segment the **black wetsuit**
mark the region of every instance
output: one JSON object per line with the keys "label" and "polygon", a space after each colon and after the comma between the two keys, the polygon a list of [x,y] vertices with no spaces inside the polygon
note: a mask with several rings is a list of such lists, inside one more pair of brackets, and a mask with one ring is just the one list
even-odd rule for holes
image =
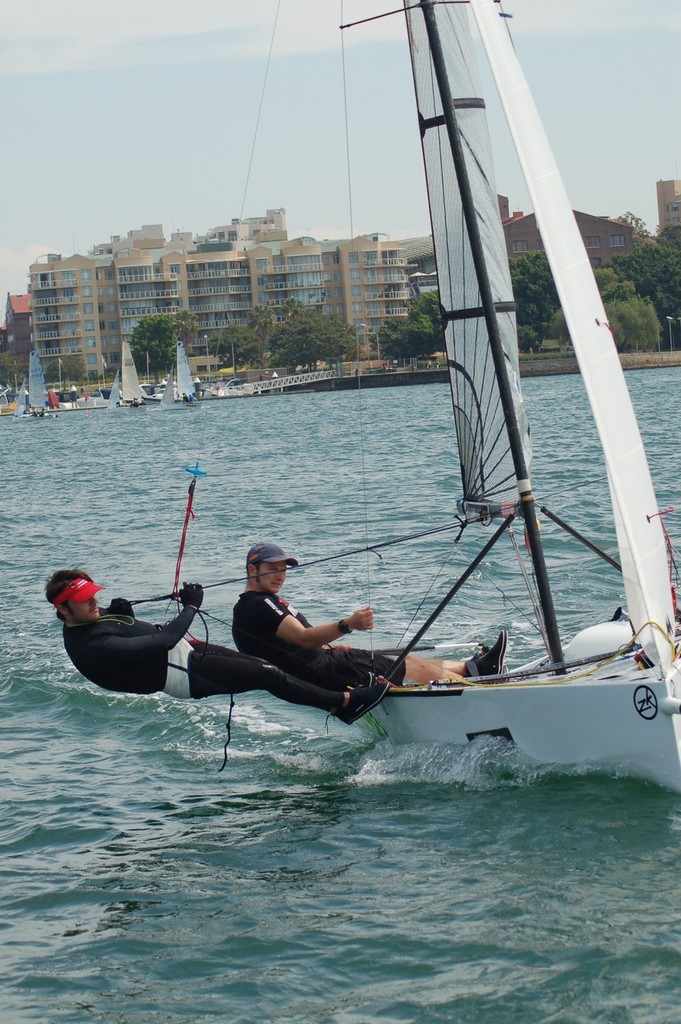
{"label": "black wetsuit", "polygon": [[[185,635],[195,615],[194,608],[186,608],[164,628],[126,616],[102,616],[97,622],[64,627],[64,646],[73,664],[86,678],[105,689],[136,694],[149,694],[161,691],[165,688],[168,665],[168,653]],[[195,649],[190,655],[188,664],[190,695],[194,699],[259,690],[265,690],[290,703],[315,707],[329,712],[338,706],[338,697],[331,692],[290,676],[272,664],[240,654],[220,646],[191,641]]]}
{"label": "black wetsuit", "polygon": [[[387,656],[357,648],[343,650],[332,647],[307,649],[281,639],[276,634],[283,619],[289,614],[307,628],[311,625],[304,615],[279,596],[248,591],[242,593],[233,610],[232,635],[239,651],[252,656],[267,658],[283,669],[317,686],[337,691],[350,687],[370,685],[369,673],[386,676],[393,664],[393,659]],[[403,664],[396,673],[393,682],[402,683],[405,669]]]}

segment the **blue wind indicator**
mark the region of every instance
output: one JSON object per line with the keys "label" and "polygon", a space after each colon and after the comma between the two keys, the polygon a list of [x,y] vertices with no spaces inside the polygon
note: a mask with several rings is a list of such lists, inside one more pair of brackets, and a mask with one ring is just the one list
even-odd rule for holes
{"label": "blue wind indicator", "polygon": [[207,471],[199,470],[199,463],[198,458],[194,467],[184,467],[186,471],[196,477],[200,476],[207,475]]}

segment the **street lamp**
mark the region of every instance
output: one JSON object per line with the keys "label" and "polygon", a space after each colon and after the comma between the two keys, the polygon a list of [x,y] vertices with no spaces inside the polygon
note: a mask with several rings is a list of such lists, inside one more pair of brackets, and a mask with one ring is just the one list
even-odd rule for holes
{"label": "street lamp", "polygon": [[357,353],[358,361],[357,365],[359,370],[360,362],[360,343],[363,349],[365,342],[365,333],[367,326],[365,323],[360,323],[356,325],[356,335],[358,352]]}
{"label": "street lamp", "polygon": [[669,332],[670,348],[670,352],[673,351],[673,324],[675,320],[681,320],[681,317],[677,317],[667,316],[666,318],[669,324]]}

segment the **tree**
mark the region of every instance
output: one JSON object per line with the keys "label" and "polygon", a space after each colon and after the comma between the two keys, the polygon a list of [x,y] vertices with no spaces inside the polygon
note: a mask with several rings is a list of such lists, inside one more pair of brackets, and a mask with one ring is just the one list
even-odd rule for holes
{"label": "tree", "polygon": [[412,303],[406,319],[388,320],[382,325],[379,335],[381,350],[393,359],[427,358],[444,349],[444,340],[439,299],[439,293],[434,290],[424,293],[420,298]]}
{"label": "tree", "polygon": [[318,361],[333,362],[352,352],[355,344],[354,330],[335,315],[328,316],[314,309],[308,309],[300,303],[276,328],[271,339],[273,358],[281,365],[302,367],[309,370],[316,370]]}
{"label": "tree", "polygon": [[643,220],[628,210],[622,215],[614,218],[614,222],[624,224],[630,226],[633,230],[632,236],[634,243],[650,240],[652,236]]}
{"label": "tree", "polygon": [[[618,352],[655,350],[658,345],[661,327],[652,302],[633,294],[623,298],[618,296],[608,299],[603,296],[605,310]],[[558,310],[551,322],[551,336],[561,341],[570,341],[563,310]]]}
{"label": "tree", "polygon": [[176,347],[175,322],[176,316],[171,314],[157,314],[142,317],[134,328],[131,336],[130,347],[138,369],[146,364],[147,355],[156,380],[164,373],[169,373],[175,363],[175,351]]}
{"label": "tree", "polygon": [[660,336],[661,326],[651,300],[635,296],[626,301],[617,300],[605,303],[605,308],[618,351],[624,352],[628,351],[653,350],[657,349]]}
{"label": "tree", "polygon": [[677,316],[681,314],[681,248],[664,241],[656,244],[636,246],[632,253],[615,257],[610,265],[617,276],[621,280],[632,282],[638,295],[651,300],[660,323],[665,324],[667,316]]}
{"label": "tree", "polygon": [[264,366],[266,357],[269,337],[275,325],[275,319],[272,311],[270,307],[265,305],[256,305],[252,308],[249,320],[249,325],[253,331],[258,345],[258,356],[261,366]]}
{"label": "tree", "polygon": [[663,227],[659,232],[658,237],[659,241],[666,243],[677,248],[681,248],[681,224],[670,224]]}
{"label": "tree", "polygon": [[20,387],[22,379],[28,376],[28,358],[19,356],[11,352],[0,353],[0,381],[4,383],[11,388]]}
{"label": "tree", "polygon": [[558,298],[546,255],[542,250],[527,252],[510,261],[511,276],[517,311],[518,337],[520,351],[527,352],[532,348],[539,349],[548,335],[552,320],[559,307]]}
{"label": "tree", "polygon": [[[66,355],[62,360],[57,357],[43,361],[43,367],[48,380],[54,382],[61,379],[63,385],[82,381],[86,379],[87,375],[85,365],[82,358],[77,355]],[[61,368],[59,365],[60,360],[61,362]]]}
{"label": "tree", "polygon": [[221,363],[227,362],[231,366],[233,346],[234,365],[252,364],[257,361],[259,349],[258,342],[252,329],[243,325],[233,325],[222,329],[216,335],[216,353],[220,350],[224,353],[221,357]]}
{"label": "tree", "polygon": [[188,342],[196,339],[199,329],[199,321],[197,316],[189,310],[181,310],[174,315],[175,330],[176,336],[182,341],[186,349]]}

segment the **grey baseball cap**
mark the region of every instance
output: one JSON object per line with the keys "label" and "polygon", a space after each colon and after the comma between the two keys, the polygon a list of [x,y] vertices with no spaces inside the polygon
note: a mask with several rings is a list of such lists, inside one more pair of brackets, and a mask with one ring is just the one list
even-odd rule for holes
{"label": "grey baseball cap", "polygon": [[294,558],[287,556],[283,550],[279,546],[269,543],[259,543],[252,546],[248,552],[247,556],[246,565],[256,565],[263,562],[278,562],[283,561],[290,566],[298,566],[299,562]]}

